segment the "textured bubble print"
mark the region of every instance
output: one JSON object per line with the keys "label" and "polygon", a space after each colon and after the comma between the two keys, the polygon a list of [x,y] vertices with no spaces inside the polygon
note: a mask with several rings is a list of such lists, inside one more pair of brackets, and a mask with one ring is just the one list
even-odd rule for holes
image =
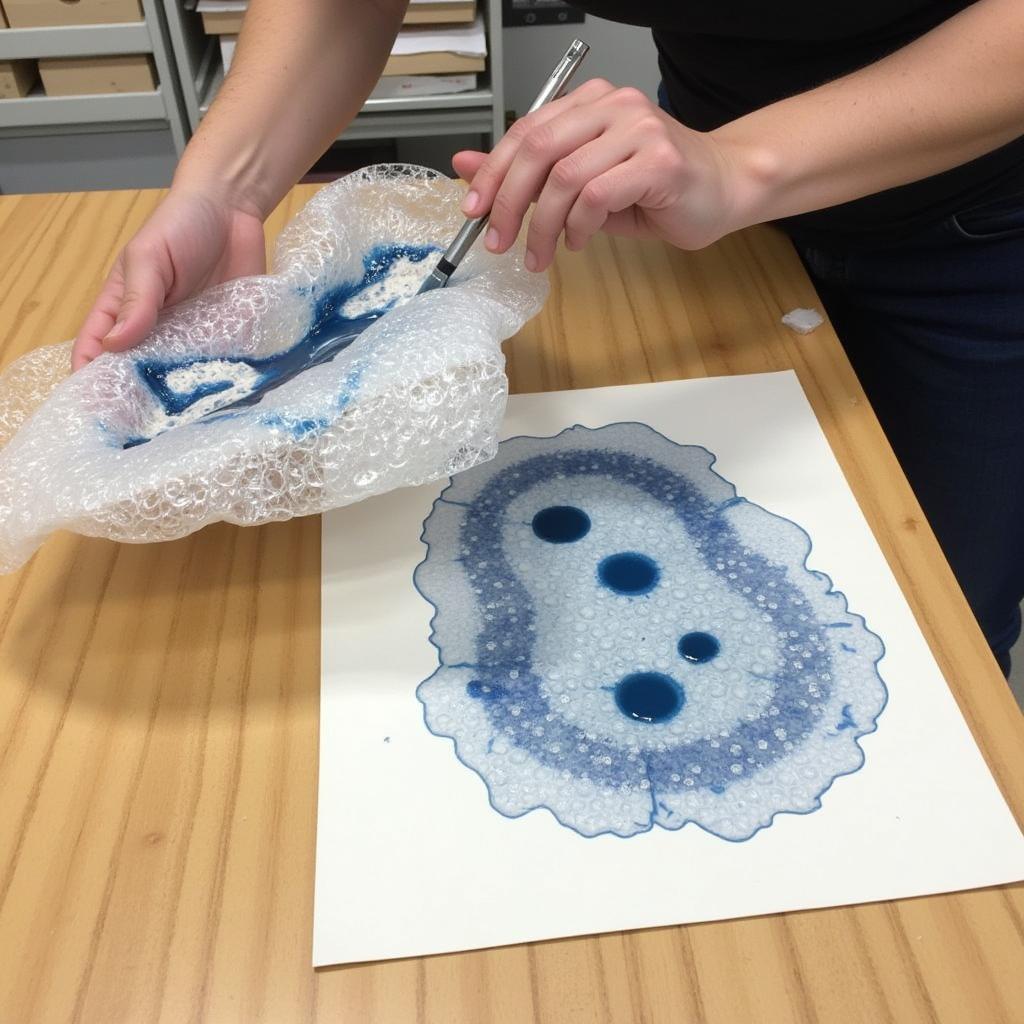
{"label": "textured bubble print", "polygon": [[576,426],[552,438],[519,437],[503,443],[495,460],[457,476],[436,502],[423,528],[427,555],[416,571],[415,584],[435,609],[432,637],[441,665],[418,689],[430,731],[454,739],[457,756],[483,778],[496,810],[511,817],[545,807],[564,825],[587,837],[608,833],[628,837],[654,828],[678,829],[690,822],[728,841],[748,839],[782,812],[813,812],[833,782],[863,765],[860,737],[874,730],[887,695],[876,666],[884,648],[825,575],[806,567],[811,541],[801,528],[736,495],[735,488],[711,469],[715,457],[702,447],[677,445],[643,424],[621,423],[595,429]]}

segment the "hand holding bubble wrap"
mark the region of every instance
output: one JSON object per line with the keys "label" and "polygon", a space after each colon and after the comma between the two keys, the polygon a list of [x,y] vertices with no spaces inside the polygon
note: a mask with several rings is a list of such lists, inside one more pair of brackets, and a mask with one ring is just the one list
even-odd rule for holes
{"label": "hand holding bubble wrap", "polygon": [[[143,344],[127,352],[104,354],[70,377],[70,342],[36,349],[12,364],[0,379],[0,571],[14,571],[56,528],[133,543],[179,538],[220,519],[246,526],[324,511],[388,490],[448,476],[493,457],[508,390],[500,344],[538,311],[548,291],[544,278],[526,273],[519,257],[471,251],[449,288],[413,297],[444,244],[462,224],[460,187],[435,171],[403,165],[382,165],[364,169],[323,189],[281,232],[270,275],[227,282],[169,310]],[[366,324],[366,329],[349,344],[335,342]]]}

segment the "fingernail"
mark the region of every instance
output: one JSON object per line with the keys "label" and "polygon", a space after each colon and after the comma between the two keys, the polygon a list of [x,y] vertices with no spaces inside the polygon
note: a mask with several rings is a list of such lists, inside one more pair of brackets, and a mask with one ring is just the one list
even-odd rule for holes
{"label": "fingernail", "polygon": [[108,341],[116,341],[123,332],[127,318],[119,316],[115,321],[111,328],[101,341],[101,345],[106,349]]}
{"label": "fingernail", "polygon": [[123,321],[116,321],[106,336],[102,339],[101,343],[105,348],[109,340],[114,340],[122,333],[124,325]]}
{"label": "fingernail", "polygon": [[493,250],[498,246],[500,239],[499,232],[493,228],[489,228],[485,236],[485,245],[489,250]]}
{"label": "fingernail", "polygon": [[466,195],[462,203],[462,211],[468,215],[474,214],[479,200],[479,194],[475,191],[471,190]]}
{"label": "fingernail", "polygon": [[528,271],[533,272],[537,269],[537,260],[534,254],[528,249],[523,260]]}

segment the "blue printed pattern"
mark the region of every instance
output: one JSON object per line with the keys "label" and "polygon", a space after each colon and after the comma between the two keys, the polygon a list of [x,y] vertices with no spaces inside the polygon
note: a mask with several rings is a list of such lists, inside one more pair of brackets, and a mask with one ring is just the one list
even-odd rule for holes
{"label": "blue printed pattern", "polygon": [[511,817],[543,806],[580,835],[636,835],[657,825],[674,830],[691,821],[727,840],[746,840],[781,812],[808,813],[837,777],[857,770],[864,761],[858,739],[873,730],[887,694],[876,668],[883,647],[823,574],[805,567],[811,541],[799,527],[747,501],[710,468],[715,458],[704,448],[675,444],[643,424],[622,423],[594,430],[577,426],[553,438],[517,438],[503,443],[495,460],[457,477],[438,499],[423,528],[428,554],[416,571],[415,584],[437,610],[431,626],[441,666],[418,690],[429,729],[455,741],[457,755],[485,779],[494,808]]}
{"label": "blue printed pattern", "polygon": [[[170,427],[191,422],[212,422],[231,415],[233,410],[255,405],[267,394],[309,368],[330,361],[351,344],[363,330],[395,305],[395,299],[367,309],[358,316],[345,316],[345,306],[367,294],[374,294],[398,260],[424,264],[424,277],[428,265],[423,261],[440,251],[436,246],[393,245],[376,247],[363,258],[363,277],[310,296],[309,325],[301,338],[290,347],[265,358],[222,356],[204,356],[176,361],[141,359],[135,364],[137,372],[164,413],[155,428],[122,440],[120,446],[126,449],[144,444]],[[269,415],[263,419],[267,427],[287,429],[297,438],[328,425],[327,419],[303,418],[285,422],[282,417]],[[357,375],[350,374],[339,397],[341,409],[347,405],[358,382]],[[187,373],[191,383],[183,389],[176,381]]]}

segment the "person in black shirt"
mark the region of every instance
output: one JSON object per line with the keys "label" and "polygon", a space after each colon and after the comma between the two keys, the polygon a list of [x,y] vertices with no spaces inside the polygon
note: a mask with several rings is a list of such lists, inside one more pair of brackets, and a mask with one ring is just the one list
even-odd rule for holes
{"label": "person in black shirt", "polygon": [[[595,80],[517,122],[491,153],[462,152],[453,163],[470,185],[463,207],[468,216],[491,212],[485,243],[495,253],[510,247],[528,218],[526,265],[539,272],[550,264],[558,238],[578,250],[598,231],[656,238],[693,250],[747,225],[774,220],[790,233],[876,411],[1004,672],[1020,628],[1019,604],[1024,594],[1024,154],[1024,5],[1018,0],[685,0],[669,3],[595,1],[579,5],[605,17],[652,26],[663,80],[660,105],[633,89]],[[405,9],[405,0],[306,0],[299,6],[252,0],[230,75],[179,165],[169,195],[118,258],[74,345],[73,366],[140,341],[162,308],[211,283],[263,270],[263,218],[358,110],[382,70]]]}

